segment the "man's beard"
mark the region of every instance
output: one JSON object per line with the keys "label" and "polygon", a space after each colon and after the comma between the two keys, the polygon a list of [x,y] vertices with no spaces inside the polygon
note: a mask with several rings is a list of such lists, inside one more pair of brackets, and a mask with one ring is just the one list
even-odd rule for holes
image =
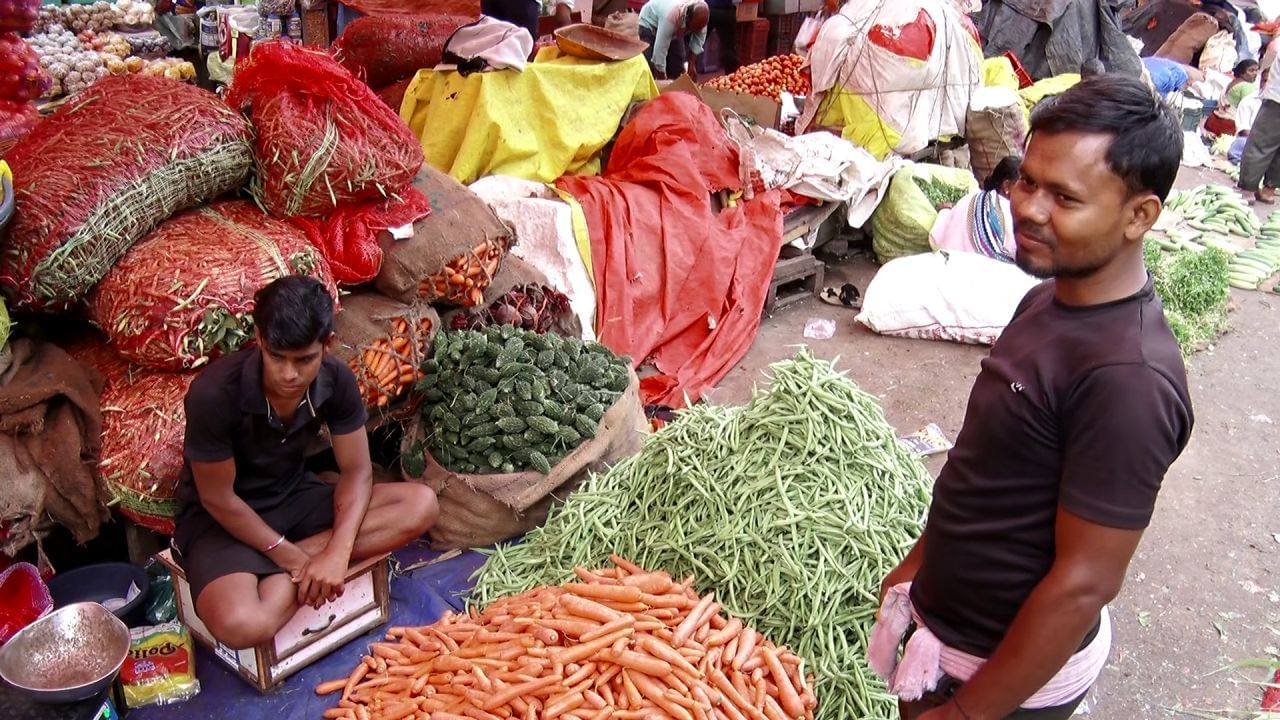
{"label": "man's beard", "polygon": [[1057,279],[1081,279],[1089,277],[1096,273],[1106,263],[1097,263],[1079,266],[1067,266],[1054,264],[1046,268],[1033,266],[1027,258],[1021,254],[1015,252],[1015,264],[1024,272],[1036,278],[1043,280],[1052,278]]}

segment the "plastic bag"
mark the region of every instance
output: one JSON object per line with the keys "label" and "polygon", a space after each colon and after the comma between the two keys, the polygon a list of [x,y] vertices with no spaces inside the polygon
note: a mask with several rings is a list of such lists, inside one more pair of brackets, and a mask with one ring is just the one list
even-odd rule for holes
{"label": "plastic bag", "polygon": [[171,574],[165,566],[157,560],[153,558],[147,562],[145,569],[150,581],[150,588],[145,607],[145,620],[153,625],[157,625],[175,620],[177,613],[175,590]]}
{"label": "plastic bag", "polygon": [[51,610],[53,606],[52,598],[36,567],[28,563],[19,562],[7,567],[0,575],[0,644],[7,642],[13,635]]}
{"label": "plastic bag", "polygon": [[937,183],[953,190],[957,200],[978,189],[977,181],[969,170],[926,164],[911,164],[903,167],[896,172],[884,199],[871,217],[870,226],[875,254],[880,262],[885,263],[898,257],[930,252],[929,234],[938,217],[939,208],[932,203],[923,189],[925,184]]}
{"label": "plastic bag", "polygon": [[199,693],[200,685],[195,675],[195,659],[194,646],[188,630],[181,623],[172,622],[159,625],[132,629],[130,650],[119,676],[125,702],[130,709],[150,705],[168,705],[186,701]]}

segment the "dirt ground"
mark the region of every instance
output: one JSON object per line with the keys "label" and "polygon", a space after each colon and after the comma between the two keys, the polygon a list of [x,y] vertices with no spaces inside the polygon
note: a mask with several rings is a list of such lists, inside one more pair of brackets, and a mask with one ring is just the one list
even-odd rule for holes
{"label": "dirt ground", "polygon": [[[1115,638],[1110,661],[1090,700],[1089,716],[1103,720],[1186,717],[1258,710],[1265,672],[1219,670],[1235,662],[1280,653],[1280,434],[1280,294],[1234,291],[1231,331],[1214,347],[1194,357],[1188,372],[1197,423],[1190,444],[1165,480],[1155,517],[1131,566],[1124,591],[1112,607]],[[729,374],[709,399],[716,404],[737,404],[749,397],[753,384],[763,382],[762,370],[806,343],[821,357],[839,358],[838,366],[864,389],[880,397],[889,420],[904,435],[936,422],[953,440],[959,432],[969,391],[987,349],[956,344],[880,337],[854,322],[855,313],[806,299],[766,319],[748,356]],[[827,285],[849,281],[864,289],[875,268],[864,258],[828,267]],[[826,341],[805,340],[802,329],[811,317],[837,321],[836,334]],[[1219,174],[1184,170],[1177,185],[1185,188],[1208,181],[1230,184]],[[946,456],[934,456],[927,465],[936,475]]]}

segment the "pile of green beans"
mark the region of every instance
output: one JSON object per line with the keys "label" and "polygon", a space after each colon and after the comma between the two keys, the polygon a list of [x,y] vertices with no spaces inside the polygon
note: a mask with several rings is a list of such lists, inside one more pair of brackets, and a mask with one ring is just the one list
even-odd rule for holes
{"label": "pile of green beans", "polygon": [[471,601],[482,606],[501,596],[570,580],[575,566],[600,567],[614,551],[646,568],[694,576],[700,592],[713,591],[726,610],[802,656],[817,679],[818,720],[897,719],[896,706],[866,665],[867,640],[877,607],[878,586],[918,535],[930,499],[931,479],[918,459],[898,442],[875,398],[807,351],[771,366],[773,385],[740,408],[697,406],[679,413],[674,422],[647,440],[641,452],[591,480],[522,543],[497,548],[480,571]]}

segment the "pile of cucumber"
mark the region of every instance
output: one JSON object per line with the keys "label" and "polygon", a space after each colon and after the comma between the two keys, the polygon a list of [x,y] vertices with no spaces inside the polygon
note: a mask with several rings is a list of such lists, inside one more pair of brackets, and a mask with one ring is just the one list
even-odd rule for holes
{"label": "pile of cucumber", "polygon": [[[1265,223],[1260,223],[1245,199],[1231,188],[1213,185],[1204,185],[1188,191],[1174,191],[1169,197],[1165,207],[1179,214],[1192,230],[1171,230],[1166,237],[1150,236],[1151,240],[1167,251],[1218,249],[1230,254],[1229,284],[1237,289],[1257,290],[1260,285],[1280,270],[1280,211],[1272,214]],[[1255,247],[1247,250],[1226,238],[1227,234],[1255,240]]]}

